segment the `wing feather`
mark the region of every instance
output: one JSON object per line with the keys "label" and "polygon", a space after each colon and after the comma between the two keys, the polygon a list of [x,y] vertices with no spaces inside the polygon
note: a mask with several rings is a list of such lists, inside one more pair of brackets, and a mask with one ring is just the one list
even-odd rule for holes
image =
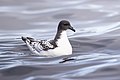
{"label": "wing feather", "polygon": [[27,37],[22,37],[22,40],[26,43],[30,50],[38,54],[42,51],[46,51],[50,49],[54,49],[56,46],[54,42],[52,41],[54,40],[47,41],[49,40],[34,40],[33,38]]}

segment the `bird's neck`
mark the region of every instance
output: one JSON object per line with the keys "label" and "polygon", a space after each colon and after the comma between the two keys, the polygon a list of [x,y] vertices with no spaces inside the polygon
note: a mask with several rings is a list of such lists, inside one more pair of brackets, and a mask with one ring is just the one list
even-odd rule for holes
{"label": "bird's neck", "polygon": [[64,31],[57,32],[57,33],[54,40],[57,45],[61,44],[66,45],[64,44],[69,43],[68,36],[67,38],[67,33],[64,29]]}
{"label": "bird's neck", "polygon": [[59,41],[57,40],[62,38],[60,37],[64,37],[63,36],[67,37],[66,31],[58,30],[54,39],[54,41]]}

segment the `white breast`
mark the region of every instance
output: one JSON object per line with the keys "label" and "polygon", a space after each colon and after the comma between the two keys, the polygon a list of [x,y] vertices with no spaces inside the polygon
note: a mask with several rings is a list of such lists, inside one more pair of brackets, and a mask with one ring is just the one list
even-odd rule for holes
{"label": "white breast", "polygon": [[58,47],[53,50],[48,51],[54,56],[57,56],[68,55],[72,54],[72,48],[70,43],[68,39],[66,31],[63,31],[61,34],[60,39],[56,40],[58,41],[56,42]]}
{"label": "white breast", "polygon": [[66,31],[63,31],[61,34],[60,39],[57,40],[57,45],[58,47],[62,47],[62,49],[67,48],[67,49],[71,49],[71,45],[68,39]]}

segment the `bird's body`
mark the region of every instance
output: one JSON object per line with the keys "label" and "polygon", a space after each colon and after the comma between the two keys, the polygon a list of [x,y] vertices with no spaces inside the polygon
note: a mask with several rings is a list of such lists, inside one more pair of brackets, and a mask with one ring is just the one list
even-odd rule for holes
{"label": "bird's body", "polygon": [[[68,39],[66,30],[70,27],[71,30],[75,31],[68,21],[61,21],[58,26],[57,34],[56,35],[54,39],[52,40],[34,40],[33,38],[27,37],[22,37],[22,39],[26,44],[32,53],[45,56],[52,57],[65,55],[69,55],[72,54],[72,47]],[[68,27],[63,27],[66,25]]]}

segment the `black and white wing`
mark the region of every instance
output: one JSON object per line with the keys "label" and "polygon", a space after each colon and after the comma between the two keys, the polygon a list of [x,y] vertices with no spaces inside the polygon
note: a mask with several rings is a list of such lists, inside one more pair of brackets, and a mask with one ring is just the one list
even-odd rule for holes
{"label": "black and white wing", "polygon": [[38,41],[33,39],[34,38],[26,37],[22,37],[22,39],[27,45],[31,51],[38,53],[40,53],[40,51],[46,51],[50,49],[55,49],[53,48],[57,47],[53,41],[41,40]]}

